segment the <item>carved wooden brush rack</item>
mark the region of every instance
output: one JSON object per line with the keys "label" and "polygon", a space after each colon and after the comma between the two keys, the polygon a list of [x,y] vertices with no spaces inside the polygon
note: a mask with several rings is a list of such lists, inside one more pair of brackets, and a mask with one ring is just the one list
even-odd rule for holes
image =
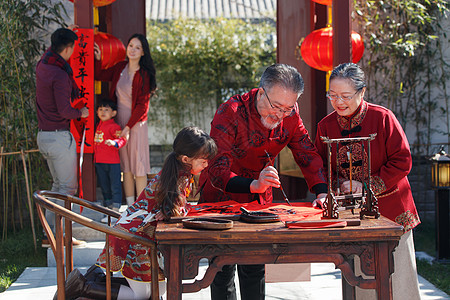
{"label": "carved wooden brush rack", "polygon": [[[328,219],[339,219],[339,210],[346,209],[352,209],[361,208],[360,217],[362,219],[367,216],[378,218],[380,215],[378,207],[378,201],[373,192],[371,187],[372,183],[371,175],[371,153],[370,142],[374,140],[377,134],[369,134],[369,137],[342,138],[336,139],[331,139],[327,137],[320,137],[323,142],[327,144],[328,159],[328,193],[323,206],[323,218]],[[365,172],[364,166],[367,162],[367,174],[362,175],[362,193],[353,193],[352,188],[352,178],[353,174],[352,161],[352,144],[361,143],[362,153],[364,153],[364,145],[365,141],[367,145],[367,161],[366,163],[364,154],[362,157],[362,166],[361,171]],[[349,166],[350,194],[341,194],[339,184],[339,177],[340,167],[338,160],[339,147],[344,144],[350,150],[346,153],[349,157]],[[336,190],[333,190],[332,167],[331,159],[332,155],[332,144],[336,144]]]}

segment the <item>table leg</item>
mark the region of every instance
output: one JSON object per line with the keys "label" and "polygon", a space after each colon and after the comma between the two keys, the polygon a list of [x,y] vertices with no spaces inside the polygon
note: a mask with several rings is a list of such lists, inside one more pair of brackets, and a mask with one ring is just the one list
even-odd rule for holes
{"label": "table leg", "polygon": [[[355,287],[350,285],[347,281],[343,275],[342,276],[342,299],[345,300],[351,300],[356,299],[355,288]],[[347,261],[354,272],[354,258],[352,257],[347,260]]]}
{"label": "table leg", "polygon": [[378,300],[393,300],[392,291],[392,282],[390,274],[389,259],[390,254],[389,251],[388,243],[376,243],[375,248],[376,275],[376,289],[378,297],[377,296]]}
{"label": "table leg", "polygon": [[176,300],[176,299],[181,300],[182,298],[182,275],[183,267],[181,257],[181,249],[179,245],[169,245],[168,257],[165,257],[165,265],[167,277],[167,299]]}

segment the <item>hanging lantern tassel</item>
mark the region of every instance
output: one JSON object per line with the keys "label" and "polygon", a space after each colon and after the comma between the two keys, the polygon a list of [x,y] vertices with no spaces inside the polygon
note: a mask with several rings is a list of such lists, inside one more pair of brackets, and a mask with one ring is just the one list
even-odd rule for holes
{"label": "hanging lantern tassel", "polygon": [[95,93],[96,95],[100,95],[101,93],[101,81],[94,81],[94,87]]}
{"label": "hanging lantern tassel", "polygon": [[331,72],[331,70],[328,70],[326,73],[326,92],[330,91],[329,90],[329,84]]}
{"label": "hanging lantern tassel", "polygon": [[[93,6],[98,7],[105,6],[110,4],[116,1],[117,0],[93,0]],[[74,2],[74,0],[69,0],[70,2]]]}
{"label": "hanging lantern tassel", "polygon": [[332,0],[313,0],[313,2],[314,2],[325,5],[332,5]]}
{"label": "hanging lantern tassel", "polygon": [[99,24],[99,18],[98,7],[94,6],[93,11],[94,11],[93,16],[93,20],[94,26],[98,26]]}

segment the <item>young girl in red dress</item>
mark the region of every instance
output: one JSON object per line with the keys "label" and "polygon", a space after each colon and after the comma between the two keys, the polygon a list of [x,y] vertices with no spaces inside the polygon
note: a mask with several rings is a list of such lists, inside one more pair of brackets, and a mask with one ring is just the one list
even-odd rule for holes
{"label": "young girl in red dress", "polygon": [[[208,160],[215,156],[217,149],[213,139],[197,127],[186,127],[177,134],[173,144],[173,151],[169,154],[164,163],[161,172],[152,179],[134,203],[123,213],[114,226],[116,229],[123,230],[153,240],[156,226],[158,221],[175,216],[185,216],[190,207],[186,200],[190,193],[194,175],[198,174],[208,166]],[[149,299],[151,295],[151,275],[150,248],[115,237],[110,235],[110,244],[109,248],[112,272],[121,271],[128,284],[127,285],[112,282],[112,299]],[[98,280],[96,274],[91,282],[92,273],[99,273],[93,265],[84,276],[76,269],[69,275],[66,281],[66,299],[75,299],[79,297],[88,297],[94,299],[106,299],[106,283]],[[106,249],[104,249],[97,260],[97,266],[106,267]]]}

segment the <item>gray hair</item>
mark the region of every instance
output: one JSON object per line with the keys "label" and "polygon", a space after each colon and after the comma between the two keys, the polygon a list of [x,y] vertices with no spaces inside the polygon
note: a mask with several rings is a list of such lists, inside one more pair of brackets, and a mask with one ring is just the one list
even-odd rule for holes
{"label": "gray hair", "polygon": [[276,85],[280,85],[287,89],[291,90],[298,94],[298,98],[303,93],[304,89],[304,82],[302,77],[296,68],[289,65],[283,64],[273,64],[267,68],[261,76],[260,85],[259,87],[264,87],[270,89]]}
{"label": "gray hair", "polygon": [[353,86],[358,93],[361,90],[366,87],[365,76],[364,72],[361,67],[356,64],[352,63],[343,63],[333,69],[329,79],[330,81],[337,78],[346,79],[350,80]]}

